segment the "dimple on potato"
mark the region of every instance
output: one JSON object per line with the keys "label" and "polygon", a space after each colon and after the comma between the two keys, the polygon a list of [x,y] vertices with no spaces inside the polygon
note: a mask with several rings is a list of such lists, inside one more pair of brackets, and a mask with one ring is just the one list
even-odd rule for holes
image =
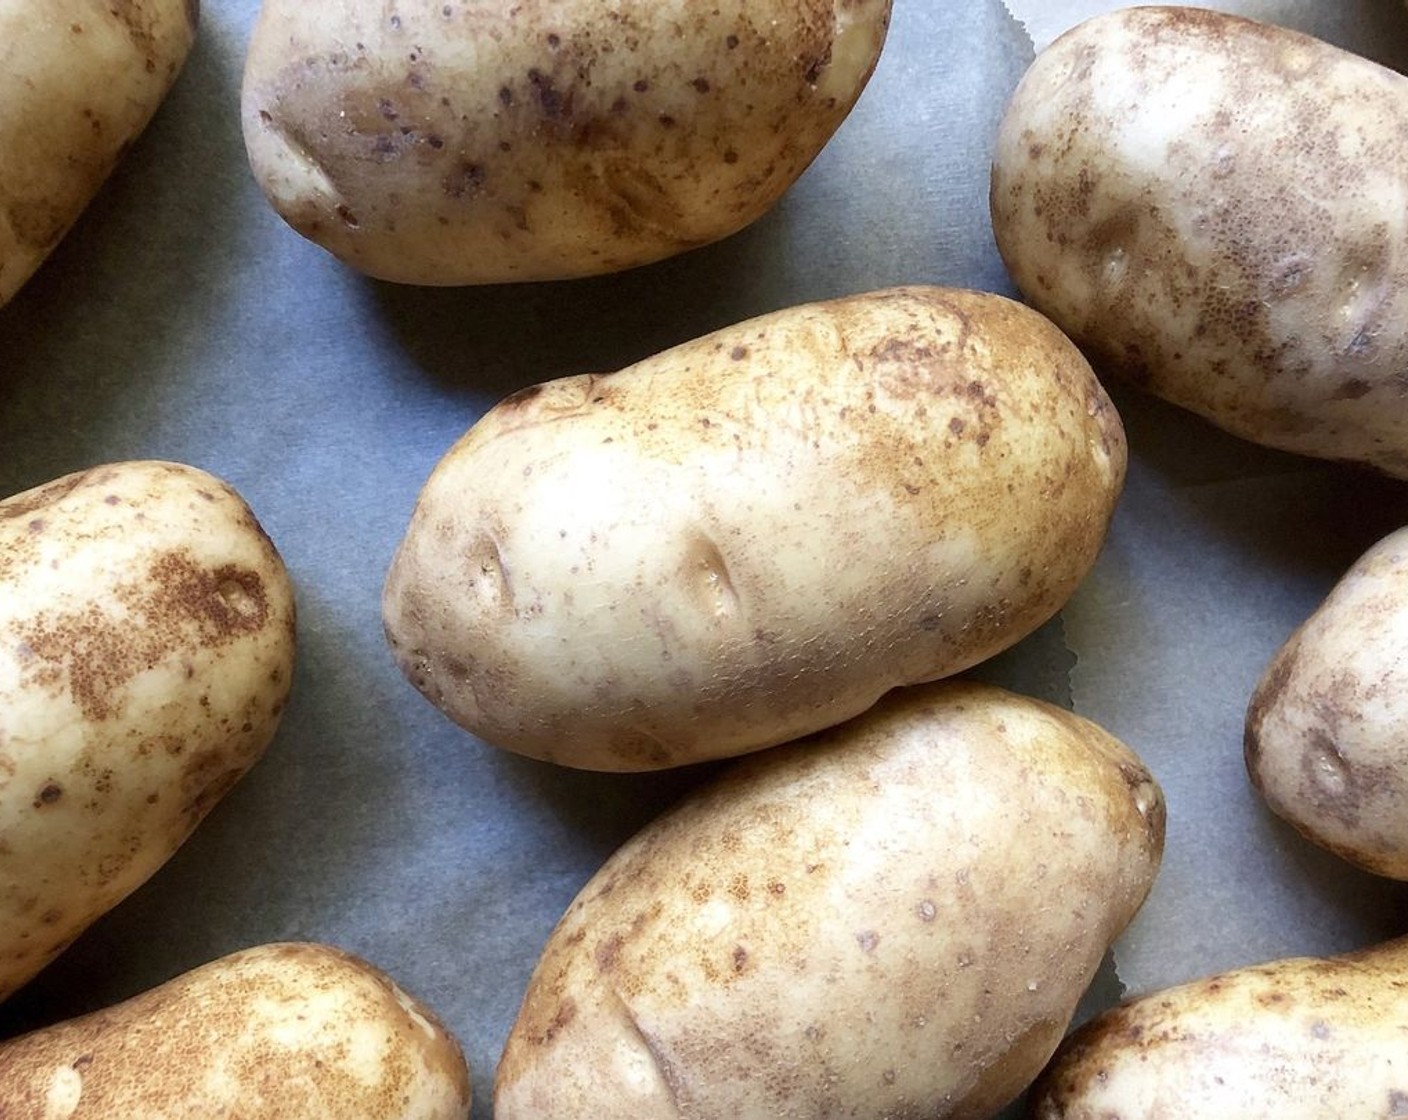
{"label": "dimple on potato", "polygon": [[198,0],[123,0],[119,3],[96,3],[91,0],[0,0],[0,215],[0,305],[8,302],[51,252],[102,185],[125,150],[146,127],[182,68],[196,35]]}
{"label": "dimple on potato", "polygon": [[1127,453],[1119,417],[1077,349],[1040,315],[998,295],[937,288],[904,288],[782,310],[681,345],[612,375],[569,377],[521,391],[490,409],[446,455],[426,483],[386,580],[383,618],[394,656],[412,682],[451,717],[490,744],[562,764],[598,770],[645,770],[734,755],[780,743],[853,717],[894,687],[954,674],[1011,645],[1054,615],[1093,565],[1123,482]]}
{"label": "dimple on potato", "polygon": [[0,1043],[0,1114],[80,1120],[132,1117],[153,1120],[235,1116],[247,1120],[468,1120],[470,1105],[469,1075],[459,1044],[426,1006],[400,989],[390,977],[363,960],[324,944],[278,943],[235,952],[115,1006]]}
{"label": "dimple on potato", "polygon": [[229,486],[204,471],[176,463],[128,461],[75,473],[0,502],[0,765],[0,998],[10,995],[95,920],[153,875],[265,749],[273,737],[292,680],[295,604],[284,564],[247,505]]}
{"label": "dimple on potato", "polygon": [[1141,906],[1160,863],[1165,815],[1159,787],[1133,753],[1098,727],[1064,710],[987,685],[943,682],[898,692],[852,723],[744,761],[631,839],[594,875],[554,930],[529,985],[496,1075],[495,1120],[554,1120],[596,1115],[652,1120],[685,1116],[755,1120],[782,1116],[975,1120],[990,1117],[1034,1079],[1059,1042],[1107,947]]}
{"label": "dimple on potato", "polygon": [[1351,566],[1317,610],[1283,644],[1266,668],[1248,705],[1243,750],[1250,778],[1271,808],[1307,837],[1368,871],[1398,879],[1408,879],[1408,529],[1401,529],[1380,540]]}
{"label": "dimple on potato", "polygon": [[384,4],[361,0],[264,0],[248,51],[242,98],[243,129],[251,167],[272,206],[293,228],[355,268],[383,280],[440,285],[559,279],[600,274],[648,263],[733,234],[765,213],[808,166],[845,119],[877,63],[888,26],[891,0],[726,0],[705,4],[580,0],[531,5],[465,0]]}
{"label": "dimple on potato", "polygon": [[1239,969],[1139,997],[1089,1022],[1068,1039],[1030,1096],[1033,1120],[1141,1120],[1163,1116],[1195,1120],[1312,1120],[1382,1117],[1388,1120],[1408,1114],[1408,1078],[1404,1069],[1404,1034],[1408,1016],[1408,938],[1333,958],[1294,958]]}
{"label": "dimple on potato", "polygon": [[1408,477],[1408,415],[1403,388],[1408,366],[1408,77],[1300,33],[1222,13],[1182,7],[1135,7],[1095,17],[1059,39],[1039,56],[1014,93],[995,140],[990,210],[999,250],[1022,294],[1086,350],[1099,372],[1110,370],[1242,437],[1285,451],[1362,464],[1396,477]]}

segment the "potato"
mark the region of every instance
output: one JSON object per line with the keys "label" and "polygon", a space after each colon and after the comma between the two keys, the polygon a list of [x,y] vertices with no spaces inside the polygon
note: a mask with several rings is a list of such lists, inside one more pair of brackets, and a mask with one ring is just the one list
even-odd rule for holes
{"label": "potato", "polygon": [[244,502],[225,484],[202,471],[169,462],[118,463],[74,474],[0,502],[0,724],[0,999],[15,991],[90,924],[152,875],[264,750],[272,738],[291,682],[295,609],[283,563]]}
{"label": "potato", "polygon": [[492,408],[454,447],[431,474],[389,573],[384,596],[385,627],[398,663],[417,687],[463,726],[493,745],[563,764],[601,770],[644,770],[738,754],[808,734],[861,713],[892,687],[953,674],[1014,643],[1054,614],[1094,562],[1123,481],[1126,455],[1123,426],[1076,348],[1040,316],[998,295],[911,287],[788,309],[688,342],[612,375],[571,377],[521,391]]}
{"label": "potato", "polygon": [[944,682],[896,693],[857,721],[741,763],[633,838],[589,882],[556,928],[537,967],[497,1071],[495,1120],[549,1120],[597,1115],[633,1118],[922,1117],[926,1120],[988,1117],[1025,1087],[1056,1048],[1107,947],[1142,904],[1161,857],[1164,815],[1159,788],[1135,756],[1097,726],[1060,709],[982,684]]}
{"label": "potato", "polygon": [[1331,959],[1297,958],[1241,969],[1137,998],[1093,1020],[1067,1040],[1031,1096],[1034,1120],[1140,1120],[1170,1117],[1191,1120],[1317,1120],[1408,1116],[1408,1089],[1403,1066],[1405,1025],[1408,1021],[1408,938]]}
{"label": "potato", "polygon": [[661,4],[651,0],[573,0],[527,5],[464,0],[385,4],[361,0],[264,0],[247,58],[242,99],[243,128],[251,167],[274,208],[293,228],[364,273],[387,280],[439,285],[558,279],[606,273],[651,262],[729,235],[762,216],[801,174],[846,117],[877,63],[888,25],[891,0],[725,0],[708,4]]}
{"label": "potato", "polygon": [[260,946],[227,956],[116,1006],[0,1044],[0,1115],[76,1120],[139,1117],[143,1120],[187,1120],[194,1117],[237,1117],[242,1120],[463,1120],[470,1114],[470,1078],[458,1043],[427,1009],[367,962],[325,945],[288,943]]}
{"label": "potato", "polygon": [[1139,7],[1096,17],[1061,38],[1038,57],[1012,97],[997,138],[991,180],[992,220],[1001,253],[1023,295],[1085,349],[1099,372],[1116,371],[1159,396],[1198,413],[1234,434],[1282,450],[1362,464],[1408,478],[1408,413],[1402,389],[1408,373],[1408,78],[1304,35],[1192,7]]}
{"label": "potato", "polygon": [[145,128],[180,71],[195,37],[198,0],[124,0],[101,4],[88,0],[0,0],[0,200],[0,306],[9,300],[39,266],[87,206],[126,149]]}
{"label": "potato", "polygon": [[1286,641],[1267,667],[1248,706],[1245,733],[1245,757],[1250,778],[1272,809],[1307,837],[1370,872],[1408,880],[1408,531],[1405,527],[1381,540],[1353,565],[1314,614]]}

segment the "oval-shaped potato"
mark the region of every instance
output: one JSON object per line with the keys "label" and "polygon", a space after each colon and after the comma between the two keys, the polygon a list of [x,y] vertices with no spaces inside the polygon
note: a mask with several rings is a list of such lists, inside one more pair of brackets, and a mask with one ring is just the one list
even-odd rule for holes
{"label": "oval-shaped potato", "polygon": [[1296,958],[1240,969],[1134,999],[1086,1024],[1066,1041],[1032,1093],[1031,1115],[1038,1120],[1138,1120],[1166,1117],[1195,1120],[1315,1120],[1408,1116],[1408,1088],[1404,1068],[1404,1032],[1408,1017],[1408,938],[1367,950],[1329,959]]}
{"label": "oval-shaped potato", "polygon": [[0,1114],[90,1120],[124,1117],[163,1120],[233,1116],[253,1120],[467,1120],[470,1107],[469,1074],[458,1043],[429,1010],[369,963],[323,944],[286,943],[260,946],[225,957],[115,1006],[0,1044]]}
{"label": "oval-shaped potato", "polygon": [[128,147],[144,129],[180,72],[196,34],[198,0],[122,0],[111,4],[83,0],[0,0],[0,162],[0,306],[9,300],[39,266],[80,215]]}
{"label": "oval-shaped potato", "polygon": [[472,0],[389,5],[362,0],[264,0],[247,56],[242,99],[244,138],[255,177],[276,210],[293,228],[364,273],[387,280],[438,285],[557,279],[601,274],[651,262],[730,235],[764,214],[812,161],[849,112],[877,63],[888,25],[891,0],[739,0],[683,5],[634,0],[509,4]]}
{"label": "oval-shaped potato", "polygon": [[1100,372],[1114,371],[1240,436],[1282,450],[1362,464],[1408,478],[1408,413],[1403,392],[1408,356],[1408,78],[1305,35],[1212,11],[1175,7],[1135,7],[1093,18],[1058,40],[1039,56],[1017,88],[999,129],[992,170],[991,212],[999,250],[1022,293],[1085,349]]}
{"label": "oval-shaped potato", "polygon": [[154,874],[272,740],[292,678],[295,606],[284,565],[248,507],[229,486],[201,470],[173,463],[132,461],[75,473],[0,503],[0,772],[0,999],[22,985],[91,923]]}
{"label": "oval-shaped potato", "polygon": [[1392,533],[1369,550],[1348,571],[1313,615],[1286,641],[1267,667],[1248,706],[1243,749],[1250,778],[1272,809],[1310,839],[1373,873],[1408,880],[1408,527]]}
{"label": "oval-shaped potato", "polygon": [[1059,1042],[1107,947],[1142,904],[1161,860],[1164,817],[1160,790],[1137,758],[1100,728],[1063,710],[986,685],[944,682],[898,692],[853,723],[745,761],[638,834],[612,857],[579,895],[555,929],[534,974],[497,1071],[495,1120],[553,1120],[605,1114],[641,1118],[692,1116],[755,1120],[784,1116],[988,1118],[1033,1080]]}
{"label": "oval-shaped potato", "polygon": [[427,482],[387,579],[383,613],[394,654],[411,681],[458,722],[491,744],[563,764],[602,770],[650,769],[737,754],[793,739],[860,714],[890,688],[956,673],[1014,643],[1057,612],[1095,560],[1123,481],[1127,453],[1120,419],[1078,351],[1043,317],[999,295],[910,287],[788,309],[694,340],[612,375],[571,377],[522,391],[494,407],[451,449]]}

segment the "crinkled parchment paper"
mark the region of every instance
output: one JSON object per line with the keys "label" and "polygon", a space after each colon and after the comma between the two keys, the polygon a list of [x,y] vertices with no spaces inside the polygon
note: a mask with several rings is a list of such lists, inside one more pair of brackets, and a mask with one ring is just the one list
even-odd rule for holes
{"label": "crinkled parchment paper", "polygon": [[[907,282],[949,283],[1013,294],[991,241],[986,202],[989,145],[1005,100],[1032,56],[1032,42],[997,0],[897,0],[890,41],[872,84],[835,140],[771,215],[730,241],[630,274],[568,284],[459,290],[404,289],[359,278],[283,227],[252,184],[239,135],[238,82],[256,3],[205,4],[198,47],[166,106],[54,257],[0,317],[0,494],[102,461],[143,456],[185,460],[224,476],[243,492],[284,554],[299,589],[300,659],[291,706],[272,749],[169,864],[0,1011],[0,1036],[108,1004],[244,945],[280,939],[323,939],[364,955],[432,1005],[462,1040],[475,1074],[475,1117],[488,1120],[493,1069],[531,968],[557,916],[609,852],[710,770],[619,777],[565,771],[492,751],[449,724],[402,681],[386,651],[378,619],[381,580],[423,479],[450,443],[500,395],[551,376],[610,369],[723,324],[797,302]],[[1364,545],[1407,513],[1401,487],[1256,450],[1131,392],[1118,392],[1135,447],[1129,487],[1100,567],[1065,614],[979,675],[1077,709],[1107,724],[1148,759],[1171,801],[1167,866],[1148,907],[1118,949],[1122,977],[1135,989],[1278,953],[1345,948],[1401,928],[1402,892],[1336,865],[1274,823],[1253,800],[1240,768],[1240,711],[1264,660]],[[1405,53],[1408,19],[1398,4],[1247,4],[1368,48]],[[1012,3],[1041,42],[1095,4]],[[1082,1014],[1108,1004],[1121,989],[1107,967]]]}

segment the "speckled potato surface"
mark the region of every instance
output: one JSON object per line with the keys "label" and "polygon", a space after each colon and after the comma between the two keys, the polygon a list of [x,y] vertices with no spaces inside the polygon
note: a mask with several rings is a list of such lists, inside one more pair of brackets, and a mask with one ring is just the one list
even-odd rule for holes
{"label": "speckled potato surface", "polygon": [[755,1120],[783,1116],[947,1120],[988,1118],[1032,1080],[1059,1042],[1106,949],[1142,904],[1161,858],[1164,818],[1160,790],[1136,756],[1099,728],[1061,709],[982,684],[945,682],[897,692],[851,724],[744,761],[631,839],[588,883],[555,929],[535,971],[497,1071],[495,1120],[554,1120],[606,1114],[625,1120],[685,1117]]}
{"label": "speckled potato surface", "polygon": [[1267,667],[1248,706],[1245,735],[1245,756],[1250,778],[1272,808],[1307,837],[1369,871],[1399,879],[1408,879],[1408,529],[1401,529],[1380,541],[1352,566],[1313,615],[1285,643]]}
{"label": "speckled potato surface", "polygon": [[7,302],[40,265],[86,207],[130,143],[143,131],[181,70],[196,34],[198,0],[0,0],[0,201],[0,306]]}
{"label": "speckled potato surface", "polygon": [[1408,938],[1330,959],[1296,958],[1240,969],[1137,998],[1093,1020],[1069,1038],[1031,1094],[1033,1120],[1364,1120],[1389,1120],[1408,1115],[1408,1068],[1403,1041],[1408,1030]]}
{"label": "speckled potato surface", "polygon": [[257,1120],[467,1120],[470,1106],[469,1076],[459,1044],[425,1007],[369,963],[325,945],[285,943],[255,947],[223,958],[113,1007],[0,1044],[0,1115],[76,1120],[189,1120],[198,1116]]}
{"label": "speckled potato surface", "polygon": [[992,218],[1000,252],[1023,295],[1084,347],[1099,372],[1111,370],[1247,439],[1287,451],[1362,464],[1408,478],[1408,205],[1408,78],[1308,36],[1220,13],[1173,7],[1138,7],[1096,17],[1063,36],[1039,56],[1014,93],[996,140],[991,187]]}
{"label": "speckled potato surface", "polygon": [[413,0],[387,4],[358,0],[265,0],[249,47],[242,98],[244,136],[254,174],[275,209],[293,228],[357,269],[385,280],[439,285],[558,279],[606,273],[654,261],[729,235],[762,216],[807,167],[846,117],[878,61],[888,25],[891,0],[727,0],[707,4],[670,0],[509,4],[490,0]]}
{"label": "speckled potato surface", "polygon": [[132,462],[96,467],[0,501],[0,745],[0,999],[12,993],[96,919],[150,877],[264,751],[275,731],[291,681],[294,650],[294,604],[285,566],[249,508],[229,486],[203,471],[174,463]]}
{"label": "speckled potato surface", "polygon": [[570,377],[518,392],[488,412],[439,463],[423,490],[386,582],[383,617],[393,653],[411,681],[454,719],[489,743],[553,762],[598,770],[644,770],[733,755],[786,741],[851,718],[892,688],[956,673],[1016,642],[1058,611],[1097,556],[1123,481],[1127,451],[1119,418],[1079,352],[1043,317],[999,295],[934,288],[905,288],[787,309],[696,339],[612,375]]}

